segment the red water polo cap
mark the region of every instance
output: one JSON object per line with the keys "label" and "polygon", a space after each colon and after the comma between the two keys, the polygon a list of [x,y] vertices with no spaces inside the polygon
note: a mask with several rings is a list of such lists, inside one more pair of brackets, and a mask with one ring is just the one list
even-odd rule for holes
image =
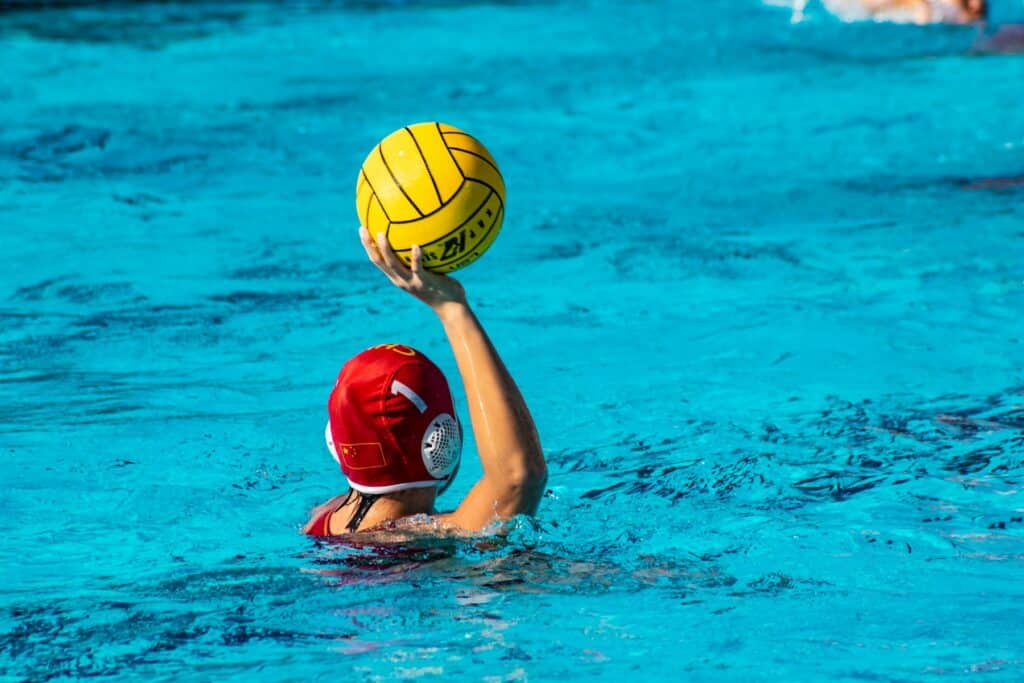
{"label": "red water polo cap", "polygon": [[421,353],[407,346],[396,344],[383,344],[366,350],[349,360],[342,369],[328,400],[329,419],[325,435],[328,446],[353,489],[368,494],[381,494],[407,489],[442,485],[454,475],[461,454],[462,432],[457,419],[449,386],[441,370]]}

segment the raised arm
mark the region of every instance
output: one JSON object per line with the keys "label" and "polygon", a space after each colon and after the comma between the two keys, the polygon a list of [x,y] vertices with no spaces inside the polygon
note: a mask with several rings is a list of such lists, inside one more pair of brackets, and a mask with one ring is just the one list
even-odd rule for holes
{"label": "raised arm", "polygon": [[465,302],[451,302],[435,309],[451,344],[465,389],[476,443],[484,474],[456,510],[445,518],[452,523],[465,529],[480,529],[494,519],[507,519],[520,513],[531,514],[535,512],[546,482],[546,465],[536,429],[528,408],[515,383],[473,312]]}
{"label": "raised arm", "polygon": [[404,265],[392,251],[383,235],[374,244],[365,229],[360,229],[361,239],[370,259],[399,287],[428,304],[441,321],[452,348],[466,392],[472,426],[484,474],[455,511],[443,516],[444,521],[467,530],[479,530],[496,519],[507,519],[520,513],[531,514],[535,512],[546,482],[546,466],[535,425],[524,400],[496,350],[469,306],[461,285],[452,278],[432,273],[423,268],[421,250],[413,247],[411,268]]}

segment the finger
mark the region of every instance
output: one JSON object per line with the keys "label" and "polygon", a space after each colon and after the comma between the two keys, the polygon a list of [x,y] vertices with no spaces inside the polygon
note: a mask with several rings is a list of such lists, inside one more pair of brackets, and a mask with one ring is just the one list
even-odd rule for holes
{"label": "finger", "polygon": [[370,261],[379,267],[382,267],[382,260],[377,248],[369,234],[369,232],[364,226],[360,226],[359,234],[362,245]]}
{"label": "finger", "polygon": [[411,276],[411,272],[407,266],[397,257],[388,241],[386,234],[380,233],[377,237],[377,247],[383,261],[389,273],[396,277],[407,279]]}
{"label": "finger", "polygon": [[411,249],[411,272],[414,278],[419,278],[422,276],[424,271],[423,264],[423,258],[422,251],[419,245],[413,245]]}
{"label": "finger", "polygon": [[388,244],[386,235],[381,232],[375,237],[367,235],[367,252],[373,264],[387,276],[391,280],[397,284],[399,277],[383,255],[391,251]]}

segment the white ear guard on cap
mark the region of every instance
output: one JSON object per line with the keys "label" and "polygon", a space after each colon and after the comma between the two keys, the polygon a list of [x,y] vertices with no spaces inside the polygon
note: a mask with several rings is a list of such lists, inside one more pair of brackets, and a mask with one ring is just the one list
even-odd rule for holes
{"label": "white ear guard on cap", "polygon": [[446,413],[441,413],[434,418],[428,426],[421,441],[421,453],[427,472],[436,479],[444,479],[450,477],[458,465],[461,456],[462,438],[460,425],[454,417]]}
{"label": "white ear guard on cap", "polygon": [[341,465],[340,459],[333,442],[333,438],[329,421],[328,421],[325,428],[325,438],[327,447],[331,455],[336,462]]}

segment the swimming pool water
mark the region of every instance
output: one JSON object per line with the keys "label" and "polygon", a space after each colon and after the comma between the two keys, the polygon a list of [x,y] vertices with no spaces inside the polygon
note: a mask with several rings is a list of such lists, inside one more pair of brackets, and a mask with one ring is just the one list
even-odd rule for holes
{"label": "swimming pool water", "polygon": [[[971,54],[976,29],[838,23],[813,5],[799,24],[783,9],[752,3],[588,2],[370,2],[147,5],[0,13],[0,379],[0,572],[0,678],[35,681],[88,676],[166,680],[940,680],[1024,679],[1024,321],[1024,122],[1019,105],[1024,60]],[[326,396],[343,359],[374,342],[399,341],[422,347],[453,377],[454,363],[429,312],[387,285],[360,254],[352,202],[356,169],[375,140],[401,124],[439,118],[483,138],[501,165],[510,191],[506,224],[490,253],[459,275],[534,411],[550,465],[549,490],[535,523],[520,522],[508,542],[380,550],[318,544],[298,534],[309,508],[345,488],[322,443]],[[470,442],[460,478],[443,500],[453,506],[479,473]],[[999,21],[1020,20],[1020,6],[993,3]]]}

